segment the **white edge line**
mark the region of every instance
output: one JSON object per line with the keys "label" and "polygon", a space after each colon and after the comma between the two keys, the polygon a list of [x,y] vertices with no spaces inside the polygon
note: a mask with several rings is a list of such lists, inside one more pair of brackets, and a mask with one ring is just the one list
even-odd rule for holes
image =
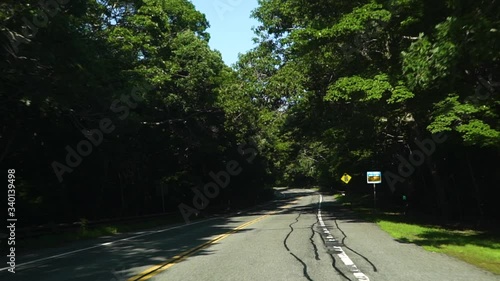
{"label": "white edge line", "polygon": [[[58,258],[77,253],[109,245],[118,242],[125,241],[133,239],[140,237],[146,236],[159,233],[192,225],[213,220],[220,219],[217,217],[213,217],[215,218],[210,218],[205,220],[177,226],[148,232],[146,233],[117,240],[99,244],[94,246],[76,250],[64,253],[43,258],[39,259],[18,264],[16,264],[16,268],[18,267],[27,265],[44,261]],[[5,268],[0,268],[0,272],[7,270],[12,267],[3,267]]]}
{"label": "white edge line", "polygon": [[[27,265],[44,261],[58,258],[73,254],[105,246],[108,246],[117,242],[125,241],[136,238],[154,234],[164,232],[171,230],[188,226],[217,219],[220,219],[220,217],[215,217],[196,222],[181,225],[165,229],[162,229],[154,231],[149,231],[143,234],[138,235],[125,238],[117,240],[99,244],[94,246],[76,250],[64,253],[43,258],[39,259],[18,264],[16,264],[16,267]],[[263,204],[240,211],[239,213],[270,204],[270,203]],[[0,268],[0,272],[7,270],[12,267],[3,267],[5,268]]]}

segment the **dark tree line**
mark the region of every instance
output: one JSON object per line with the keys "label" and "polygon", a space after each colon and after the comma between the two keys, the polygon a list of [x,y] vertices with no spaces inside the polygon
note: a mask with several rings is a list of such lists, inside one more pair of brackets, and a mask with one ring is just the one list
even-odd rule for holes
{"label": "dark tree line", "polygon": [[[192,204],[193,189],[211,181],[210,172],[223,171],[229,161],[241,162],[242,172],[209,204],[213,208],[225,208],[229,203],[243,205],[265,199],[271,185],[308,186],[312,185],[370,193],[364,174],[367,170],[381,170],[385,175],[380,190],[381,201],[388,206],[401,204],[403,194],[416,210],[454,219],[499,217],[498,190],[500,131],[499,120],[500,62],[499,5],[494,1],[451,0],[447,1],[335,1],[261,0],[252,15],[262,23],[255,30],[258,46],[241,57],[233,67],[224,65],[220,53],[208,47],[207,19],[188,0],[81,0],[33,1],[23,0],[0,2],[0,102],[0,162],[3,169],[16,168],[17,209],[26,224],[118,217],[178,210],[179,203]],[[252,145],[258,153],[252,164],[237,150],[240,144]],[[339,178],[346,172],[354,177],[348,187],[343,186]],[[434,135],[447,139],[429,148]]]}
{"label": "dark tree line", "polygon": [[[1,103],[0,160],[3,168],[16,169],[17,212],[24,224],[73,221],[82,218],[93,219],[175,211],[181,202],[191,203],[192,188],[209,181],[209,171],[217,172],[227,161],[246,159],[238,151],[238,145],[252,141],[248,128],[229,132],[223,125],[228,119],[220,97],[232,94],[225,89],[234,71],[224,64],[219,53],[208,48],[207,19],[188,1],[113,1],[71,0],[47,13],[48,22],[42,25],[36,15],[45,11],[34,1],[5,1],[0,4],[2,47],[0,97]],[[259,155],[253,165],[248,165],[211,204],[215,206],[227,204],[231,196],[241,198],[239,190],[250,190],[252,202],[264,190],[265,160]]]}

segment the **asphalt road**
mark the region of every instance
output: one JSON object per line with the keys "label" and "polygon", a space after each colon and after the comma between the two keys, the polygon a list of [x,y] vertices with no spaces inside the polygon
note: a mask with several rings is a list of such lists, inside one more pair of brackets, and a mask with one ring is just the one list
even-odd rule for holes
{"label": "asphalt road", "polygon": [[165,280],[200,281],[277,280],[283,281],[306,280],[313,281],[358,280],[404,281],[419,280],[481,281],[500,280],[500,276],[489,273],[473,266],[442,254],[428,252],[415,245],[397,242],[374,224],[357,220],[352,214],[336,207],[331,196],[323,196],[312,191],[292,190],[283,192],[287,196],[278,202],[254,210],[230,216],[209,219],[187,225],[180,225],[164,229],[77,243],[64,248],[46,250],[18,257],[15,275],[3,269],[0,273],[0,280],[26,281],[87,280],[98,281]]}

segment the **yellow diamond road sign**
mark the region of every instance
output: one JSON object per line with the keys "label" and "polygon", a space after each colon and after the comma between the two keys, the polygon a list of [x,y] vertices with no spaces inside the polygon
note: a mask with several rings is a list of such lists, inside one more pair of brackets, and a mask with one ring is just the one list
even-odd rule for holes
{"label": "yellow diamond road sign", "polygon": [[347,184],[351,179],[351,176],[346,173],[341,177],[341,179],[342,181]]}

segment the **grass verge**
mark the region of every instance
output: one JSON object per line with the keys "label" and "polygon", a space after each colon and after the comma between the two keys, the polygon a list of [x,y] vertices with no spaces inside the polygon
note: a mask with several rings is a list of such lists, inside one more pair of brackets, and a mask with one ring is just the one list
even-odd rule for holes
{"label": "grass verge", "polygon": [[343,205],[349,207],[360,215],[364,219],[374,222],[383,230],[390,234],[397,241],[403,243],[412,243],[420,246],[429,251],[447,254],[484,269],[496,274],[500,274],[500,236],[496,233],[490,233],[468,229],[464,230],[452,229],[428,223],[421,219],[410,219],[399,213],[375,212],[370,208],[364,208],[365,198],[355,198],[347,196],[336,196],[337,201]]}
{"label": "grass verge", "polygon": [[77,231],[61,233],[49,234],[38,237],[32,237],[19,240],[16,248],[21,252],[29,250],[48,248],[54,247],[77,241],[99,238],[99,237],[115,235],[134,231],[151,229],[163,226],[171,225],[183,222],[182,218],[175,216],[171,217],[155,218],[146,219],[145,221],[137,222],[109,223],[111,224],[102,225],[86,229],[83,228]]}
{"label": "grass verge", "polygon": [[[87,240],[124,233],[136,231],[149,230],[161,227],[165,227],[185,222],[179,212],[179,215],[151,218],[147,218],[142,221],[112,223],[86,228],[82,228],[76,231],[48,234],[37,237],[32,237],[20,239],[16,242],[16,249],[21,253],[38,249],[43,249],[62,246],[73,242]],[[243,209],[255,206],[264,202],[274,199],[272,189],[271,190],[270,195],[271,197],[262,202],[255,202],[255,204],[245,204],[245,201],[238,203],[235,204]],[[205,216],[190,217],[191,222],[197,221],[205,218]],[[217,206],[212,210],[208,210],[217,213]],[[2,244],[0,248],[2,251],[6,244]],[[214,213],[206,212],[205,215],[209,215]]]}

